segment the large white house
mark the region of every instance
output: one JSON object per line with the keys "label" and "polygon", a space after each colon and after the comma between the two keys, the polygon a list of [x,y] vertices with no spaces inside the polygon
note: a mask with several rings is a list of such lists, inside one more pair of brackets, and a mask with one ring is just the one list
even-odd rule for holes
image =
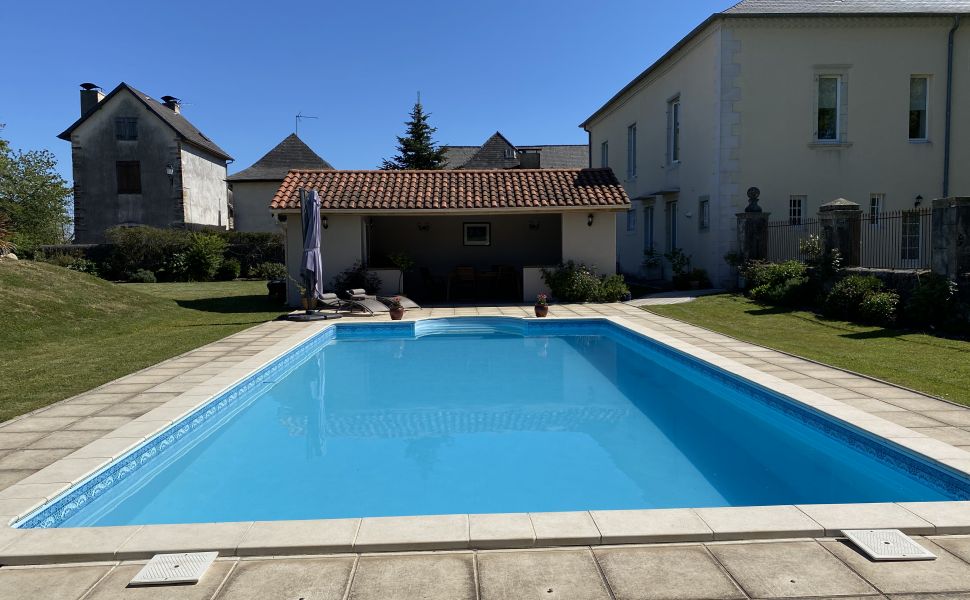
{"label": "large white house", "polygon": [[589,132],[592,167],[612,167],[633,201],[626,216],[617,218],[618,263],[622,272],[633,274],[640,272],[646,247],[662,253],[678,246],[693,256],[693,265],[708,269],[715,283],[725,283],[731,274],[722,257],[736,246],[736,213],[745,209],[747,187],[761,188],[761,205],[774,219],[798,220],[815,215],[820,205],[841,197],[859,203],[866,213],[911,208],[921,199],[970,194],[970,18],[970,0],[746,0],[706,20],[581,124]]}

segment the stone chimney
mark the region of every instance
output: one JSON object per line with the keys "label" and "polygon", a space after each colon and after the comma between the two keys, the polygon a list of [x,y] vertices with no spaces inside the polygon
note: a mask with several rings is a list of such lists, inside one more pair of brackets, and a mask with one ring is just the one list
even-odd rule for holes
{"label": "stone chimney", "polygon": [[161,99],[165,107],[171,110],[176,114],[180,114],[180,99],[173,96],[166,95],[161,97]]}
{"label": "stone chimney", "polygon": [[104,97],[103,90],[95,84],[91,83],[82,83],[80,93],[80,111],[82,116],[93,110]]}

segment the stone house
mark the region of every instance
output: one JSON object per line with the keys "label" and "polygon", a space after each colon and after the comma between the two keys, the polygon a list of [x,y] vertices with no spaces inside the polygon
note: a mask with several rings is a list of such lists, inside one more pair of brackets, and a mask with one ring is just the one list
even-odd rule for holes
{"label": "stone house", "polygon": [[231,222],[226,176],[227,163],[231,157],[182,115],[179,100],[168,95],[157,100],[123,82],[106,95],[94,84],[81,84],[81,117],[57,137],[71,142],[74,186],[75,243],[97,243],[105,241],[105,231],[116,226],[146,225],[155,227],[228,228]]}
{"label": "stone house", "polygon": [[234,228],[239,231],[260,232],[274,232],[280,230],[276,219],[265,210],[267,206],[291,169],[332,170],[333,166],[310,149],[295,133],[288,136],[251,166],[228,177],[233,208]]}
{"label": "stone house", "polygon": [[549,169],[579,169],[589,167],[589,148],[588,144],[515,146],[499,132],[495,132],[481,146],[444,146],[446,162],[444,169],[506,169],[523,168],[534,169],[538,168]]}
{"label": "stone house", "polygon": [[907,210],[938,197],[970,194],[970,68],[970,23],[959,21],[970,12],[970,0],[744,0],[710,17],[617,93],[580,125],[589,133],[593,166],[613,168],[633,201],[628,213],[617,218],[618,262],[623,273],[641,273],[645,248],[662,253],[678,246],[693,256],[694,265],[708,269],[715,284],[726,284],[731,274],[722,257],[736,246],[736,214],[746,208],[746,188],[761,188],[761,206],[773,219],[797,223],[816,214],[820,206],[841,197],[854,202],[873,218],[888,210]]}

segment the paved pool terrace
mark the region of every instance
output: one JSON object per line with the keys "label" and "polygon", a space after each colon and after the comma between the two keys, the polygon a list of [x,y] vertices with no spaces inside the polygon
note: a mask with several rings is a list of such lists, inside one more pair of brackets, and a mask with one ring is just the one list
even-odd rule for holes
{"label": "paved pool terrace", "polygon": [[[391,561],[377,573],[423,562],[398,560],[397,552],[453,552],[452,566],[473,562],[476,594],[484,594],[481,557],[513,550],[524,560],[561,562],[580,554],[593,562],[603,587],[617,598],[608,570],[599,557],[622,551],[608,545],[665,543],[666,552],[685,545],[710,558],[722,575],[728,573],[735,591],[722,597],[762,597],[755,588],[749,588],[713,548],[724,546],[748,547],[752,542],[731,543],[726,540],[815,539],[789,543],[809,555],[790,561],[792,565],[827,556],[864,580],[854,551],[830,538],[845,528],[898,528],[915,535],[934,536],[926,544],[945,557],[948,567],[962,574],[970,589],[969,541],[957,535],[970,533],[970,502],[834,505],[449,516],[33,530],[13,530],[6,525],[182,416],[241,378],[329,325],[276,322],[266,323],[0,425],[0,566],[0,599],[8,577],[43,578],[54,575],[54,567],[15,568],[10,566],[108,561],[103,586],[116,573],[132,569],[121,561],[141,561],[159,552],[217,550],[238,578],[254,556],[348,554],[356,572],[377,560]],[[932,397],[737,340],[623,304],[552,306],[549,317],[606,317],[796,398],[800,401],[964,472],[970,473],[970,410]],[[432,308],[408,312],[407,319],[455,316],[532,316],[532,306]],[[896,593],[892,587],[860,587],[858,594]],[[939,562],[907,565],[906,569],[930,573]],[[574,551],[542,549],[575,545]],[[970,591],[951,584],[947,591]],[[503,564],[501,558],[488,558],[491,564]],[[770,554],[790,546],[774,545]],[[502,572],[513,578],[515,568]]]}

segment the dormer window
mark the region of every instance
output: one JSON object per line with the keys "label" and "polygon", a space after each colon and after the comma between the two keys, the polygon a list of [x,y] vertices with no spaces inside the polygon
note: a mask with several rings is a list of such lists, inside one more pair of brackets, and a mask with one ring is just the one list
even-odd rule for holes
{"label": "dormer window", "polygon": [[128,141],[137,140],[137,117],[119,117],[115,119],[116,137],[117,140],[124,140]]}
{"label": "dormer window", "polygon": [[512,148],[506,148],[505,151],[505,158],[508,159],[515,159],[516,157],[516,150]]}

